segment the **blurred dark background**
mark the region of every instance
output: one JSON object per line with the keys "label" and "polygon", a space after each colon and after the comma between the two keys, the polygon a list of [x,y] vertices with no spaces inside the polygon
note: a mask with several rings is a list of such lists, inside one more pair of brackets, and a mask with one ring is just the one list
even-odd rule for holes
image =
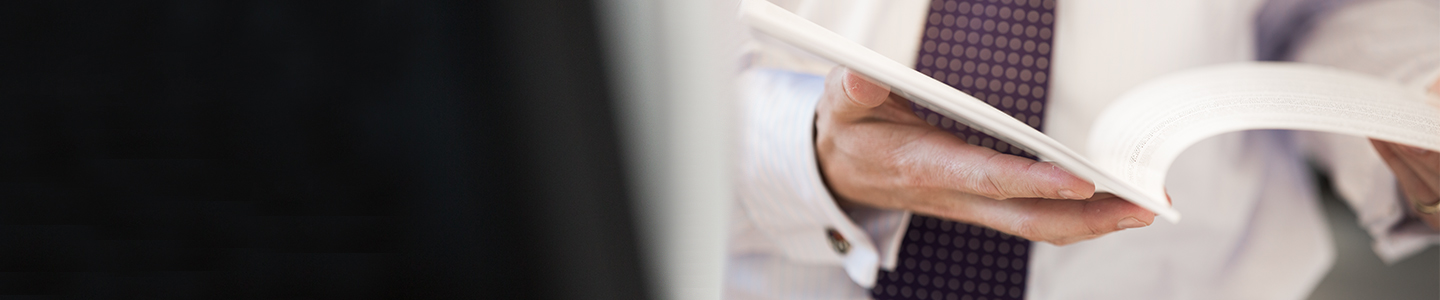
{"label": "blurred dark background", "polygon": [[640,299],[646,296],[591,4],[583,1],[334,1],[185,1],[5,1],[0,8],[0,148],[0,295],[32,295],[42,299],[296,298],[301,299],[438,298],[499,299]]}

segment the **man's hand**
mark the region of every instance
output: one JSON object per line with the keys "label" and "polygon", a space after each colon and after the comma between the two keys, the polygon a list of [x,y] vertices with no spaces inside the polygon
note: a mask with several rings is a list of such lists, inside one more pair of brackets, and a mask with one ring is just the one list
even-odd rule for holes
{"label": "man's hand", "polygon": [[[1440,229],[1440,213],[1432,211],[1421,211],[1420,206],[1436,207],[1440,202],[1440,153],[1410,146],[1380,141],[1371,139],[1371,143],[1395,175],[1402,191],[1403,196],[1408,202],[1406,207],[1433,229]],[[1430,86],[1429,91],[1435,95],[1440,95],[1440,80]]]}
{"label": "man's hand", "polygon": [[890,93],[888,88],[873,83],[842,68],[836,68],[829,74],[817,111],[815,140],[819,165],[827,183],[842,205],[865,205],[883,208],[902,209],[964,222],[984,225],[1023,238],[1060,245],[1086,240],[1119,230],[1147,226],[1153,222],[1154,214],[1113,195],[1094,193],[1094,185],[1047,162],[1040,162],[969,144],[949,133],[928,124],[914,115],[908,101]]}
{"label": "man's hand", "polygon": [[1372,138],[1371,143],[1395,175],[1404,197],[1408,201],[1406,208],[1419,217],[1432,228],[1440,229],[1440,215],[1433,211],[1422,211],[1418,206],[1424,206],[1435,207],[1440,201],[1440,153],[1410,146],[1374,140]]}

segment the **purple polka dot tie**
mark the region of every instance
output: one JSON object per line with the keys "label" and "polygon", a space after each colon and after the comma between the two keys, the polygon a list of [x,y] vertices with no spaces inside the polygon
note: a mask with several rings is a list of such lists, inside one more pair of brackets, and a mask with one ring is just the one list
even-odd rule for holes
{"label": "purple polka dot tie", "polygon": [[[919,59],[916,69],[991,105],[1038,129],[1042,126],[1054,23],[1054,0],[933,0],[922,38]],[[1023,299],[1030,242],[983,226],[965,224],[917,214],[913,216],[903,239],[895,271],[881,271],[872,295],[877,299],[967,300]],[[927,122],[950,132],[968,143],[1034,159],[1034,155],[919,106],[914,106],[915,113]]]}

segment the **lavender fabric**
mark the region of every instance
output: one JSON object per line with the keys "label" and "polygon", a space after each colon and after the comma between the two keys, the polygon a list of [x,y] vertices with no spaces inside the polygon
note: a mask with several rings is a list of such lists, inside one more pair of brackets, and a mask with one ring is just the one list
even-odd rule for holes
{"label": "lavender fabric", "polygon": [[[1049,72],[1053,32],[1055,2],[1051,0],[933,0],[921,42],[921,50],[916,69],[991,105],[1038,129],[1042,127]],[[993,229],[916,214],[912,218],[902,243],[896,268],[892,271],[881,271],[872,295],[878,299],[967,300],[1023,299],[1030,241],[998,232]],[[914,106],[915,113],[927,122],[948,131],[969,143],[1033,159],[1032,155],[922,107]]]}

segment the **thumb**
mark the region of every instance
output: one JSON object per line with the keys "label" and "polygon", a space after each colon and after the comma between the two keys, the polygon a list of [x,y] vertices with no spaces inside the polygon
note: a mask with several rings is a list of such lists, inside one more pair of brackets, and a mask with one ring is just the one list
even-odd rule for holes
{"label": "thumb", "polygon": [[828,101],[836,113],[847,113],[866,110],[876,107],[884,103],[890,93],[889,87],[879,84],[844,67],[835,67],[827,76],[824,101]]}

